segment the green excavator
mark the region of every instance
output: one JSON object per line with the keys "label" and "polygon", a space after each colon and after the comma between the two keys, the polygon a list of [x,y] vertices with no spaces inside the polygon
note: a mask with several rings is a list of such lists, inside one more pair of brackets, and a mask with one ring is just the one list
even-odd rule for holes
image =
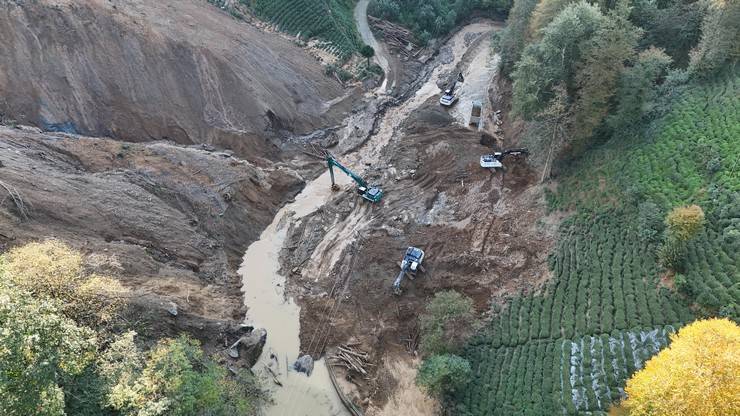
{"label": "green excavator", "polygon": [[383,195],[383,191],[377,186],[371,186],[363,179],[340,163],[331,155],[327,153],[326,160],[331,177],[332,187],[333,190],[337,190],[340,188],[336,185],[334,175],[334,167],[336,167],[355,181],[358,185],[357,192],[365,199],[371,202],[375,203],[380,201]]}

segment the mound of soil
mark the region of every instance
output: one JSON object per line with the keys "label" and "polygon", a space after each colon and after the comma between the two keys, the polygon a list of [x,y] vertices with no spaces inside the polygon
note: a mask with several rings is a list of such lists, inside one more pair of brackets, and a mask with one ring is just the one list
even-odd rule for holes
{"label": "mound of soil", "polygon": [[301,133],[339,122],[349,105],[343,98],[344,91],[337,81],[325,76],[321,64],[303,49],[278,36],[270,35],[247,23],[241,22],[202,0],[167,2],[140,0],[40,0],[31,2],[5,2],[0,14],[0,115],[23,124],[33,124],[45,130],[110,137],[133,142],[167,139],[183,144],[207,143],[232,149],[244,157],[276,157],[276,150],[267,140],[266,130],[286,130]]}
{"label": "mound of soil", "polygon": [[[243,320],[241,281],[234,272],[246,248],[271,221],[276,211],[302,187],[304,181],[291,170],[283,167],[261,169],[226,152],[213,152],[198,146],[185,147],[167,142],[135,143],[54,133],[45,134],[31,128],[19,129],[0,127],[0,193],[0,252],[10,246],[48,238],[58,238],[90,255],[90,266],[96,271],[118,277],[131,291],[134,308],[148,324],[147,328],[156,336],[173,335],[185,329],[210,345],[223,344],[221,337],[232,319]],[[23,216],[5,188],[11,190],[21,197],[28,212]]]}

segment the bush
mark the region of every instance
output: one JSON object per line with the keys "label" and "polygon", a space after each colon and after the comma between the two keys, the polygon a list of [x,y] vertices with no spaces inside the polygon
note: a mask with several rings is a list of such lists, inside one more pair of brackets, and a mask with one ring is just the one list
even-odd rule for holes
{"label": "bush", "polygon": [[689,205],[691,206],[678,207],[674,208],[667,216],[665,221],[668,228],[669,237],[674,237],[680,241],[685,242],[696,236],[702,229],[704,222],[704,213],[701,207],[697,205]]}
{"label": "bush", "polygon": [[82,373],[94,359],[96,351],[96,337],[94,332],[87,328],[78,326],[75,322],[59,313],[59,304],[51,300],[37,300],[26,291],[8,285],[6,281],[0,283],[0,357],[0,414],[12,416],[41,415],[65,415],[65,392],[62,385],[69,383],[70,379]]}
{"label": "bush", "polygon": [[676,274],[674,277],[674,282],[676,289],[680,292],[685,294],[689,296],[693,296],[694,295],[692,286],[684,275],[680,274]]}
{"label": "bush", "polygon": [[672,270],[680,270],[686,253],[686,244],[682,241],[674,237],[668,237],[661,247],[658,254],[660,263],[666,268]]}
{"label": "bush", "polygon": [[106,403],[124,415],[215,415],[253,414],[256,410],[261,396],[253,378],[249,380],[242,375],[241,384],[230,378],[225,369],[204,356],[198,342],[185,336],[160,341],[147,355],[141,352],[134,343],[135,333],[129,332],[119,337],[100,358],[101,372],[111,386]]}
{"label": "bush", "polygon": [[642,202],[638,208],[638,235],[642,240],[651,242],[657,240],[664,230],[663,215],[661,211],[657,205],[651,202]]}
{"label": "bush", "polygon": [[454,392],[468,383],[471,377],[471,368],[468,361],[456,355],[446,354],[441,355],[434,355],[424,360],[418,373],[416,380],[419,385],[423,387],[432,395],[438,396],[446,392]]}
{"label": "bush", "polygon": [[476,322],[473,304],[471,299],[454,291],[445,291],[437,293],[430,303],[426,307],[425,312],[420,316],[421,330],[420,348],[426,354],[442,354],[456,351],[476,329]]}
{"label": "bush", "polygon": [[78,322],[87,325],[100,325],[111,322],[125,304],[126,290],[114,279],[95,275],[89,276],[84,272],[82,255],[58,240],[49,240],[39,243],[33,243],[11,250],[6,256],[6,278],[14,285],[40,299],[53,299],[60,302],[61,312]]}

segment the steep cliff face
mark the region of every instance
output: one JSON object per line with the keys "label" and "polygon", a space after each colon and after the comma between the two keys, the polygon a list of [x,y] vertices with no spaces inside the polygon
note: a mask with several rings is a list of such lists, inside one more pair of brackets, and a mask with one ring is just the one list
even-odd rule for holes
{"label": "steep cliff face", "polygon": [[0,115],[47,130],[111,137],[132,142],[166,139],[185,144],[207,143],[230,148],[242,156],[275,158],[276,150],[269,140],[271,128],[303,132],[338,122],[346,107],[339,98],[344,92],[338,82],[325,76],[320,63],[289,41],[263,32],[230,16],[204,1],[186,0],[164,2],[141,0],[40,0],[5,2],[0,6]]}

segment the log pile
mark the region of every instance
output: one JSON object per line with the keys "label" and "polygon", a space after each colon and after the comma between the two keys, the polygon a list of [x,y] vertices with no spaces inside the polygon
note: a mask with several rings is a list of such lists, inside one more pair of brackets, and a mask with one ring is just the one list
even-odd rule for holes
{"label": "log pile", "polygon": [[415,37],[411,31],[401,26],[372,16],[368,16],[369,22],[373,28],[382,33],[383,38],[385,43],[401,52],[408,57],[415,57],[419,55],[423,48],[414,43]]}
{"label": "log pile", "polygon": [[361,374],[366,377],[368,373],[367,368],[373,366],[369,361],[369,354],[355,347],[360,344],[355,343],[353,344],[343,344],[339,345],[337,351],[328,357],[330,360],[333,366],[341,366]]}

